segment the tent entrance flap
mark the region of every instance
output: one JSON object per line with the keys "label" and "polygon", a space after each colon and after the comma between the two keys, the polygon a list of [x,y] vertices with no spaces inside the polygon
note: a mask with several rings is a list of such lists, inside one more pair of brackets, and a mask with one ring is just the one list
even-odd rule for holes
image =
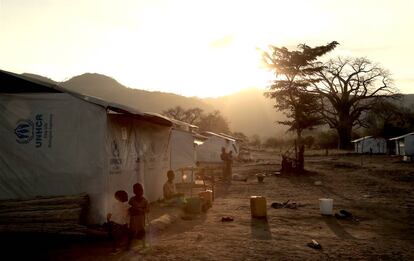
{"label": "tent entrance flap", "polygon": [[108,114],[108,133],[106,141],[106,148],[109,170],[107,187],[108,197],[112,197],[117,190],[123,190],[127,191],[129,196],[133,196],[132,186],[138,182],[142,184],[144,188],[144,195],[151,201],[155,201],[162,198],[162,189],[163,185],[166,180],[166,173],[169,167],[169,163],[168,142],[170,131],[169,127],[157,125],[131,117],[126,114]]}

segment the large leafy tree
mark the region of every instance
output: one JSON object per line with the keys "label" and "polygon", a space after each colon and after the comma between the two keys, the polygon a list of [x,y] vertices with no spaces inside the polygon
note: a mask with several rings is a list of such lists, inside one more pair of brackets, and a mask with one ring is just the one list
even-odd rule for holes
{"label": "large leafy tree", "polygon": [[174,107],[169,109],[162,112],[163,115],[173,119],[179,120],[187,123],[197,125],[200,131],[209,131],[217,133],[225,133],[229,134],[230,132],[229,124],[226,118],[221,115],[220,111],[217,110],[213,112],[205,114],[202,109],[198,108],[183,109],[183,108],[179,106]]}
{"label": "large leafy tree", "polygon": [[213,112],[202,116],[198,124],[200,131],[211,131],[217,133],[230,133],[230,130],[228,121],[221,115],[220,111],[217,110]]}
{"label": "large leafy tree", "polygon": [[406,107],[402,107],[391,101],[387,100],[383,100],[373,105],[372,109],[368,113],[365,118],[365,134],[370,135],[383,137],[388,139],[394,137],[402,135],[411,131],[414,129],[414,111]]}
{"label": "large leafy tree", "polygon": [[249,138],[242,132],[238,131],[240,132],[233,132],[231,135],[239,139],[244,143],[248,143],[249,142]]}
{"label": "large leafy tree", "polygon": [[186,110],[180,106],[175,106],[177,107],[169,108],[169,109],[162,112],[162,114],[168,117],[185,122],[189,123],[190,124],[196,124],[200,121],[203,114],[203,110],[199,108],[191,108]]}
{"label": "large leafy tree", "polygon": [[303,130],[311,128],[322,123],[319,113],[320,110],[317,96],[306,91],[309,86],[318,80],[314,77],[308,77],[323,70],[321,63],[317,61],[319,57],[334,49],[339,44],[334,41],[326,45],[312,48],[304,44],[299,45],[297,50],[290,51],[285,47],[281,47],[270,46],[270,51],[262,53],[265,62],[275,73],[276,79],[265,94],[267,98],[275,99],[275,109],[282,111],[287,115],[288,120],[278,122],[281,124],[288,125],[290,130],[296,132],[299,142],[301,141],[301,137]]}
{"label": "large leafy tree", "polygon": [[[310,94],[301,90],[288,90],[286,96],[281,95],[284,91],[278,93],[279,96],[273,97],[276,99],[276,103],[274,107],[284,112],[288,119],[283,121],[278,121],[278,123],[289,126],[288,131],[296,132],[297,136],[298,142],[302,142],[302,132],[307,129],[311,129],[316,126],[324,123],[322,118],[320,114],[320,106],[318,96]],[[268,96],[272,97],[275,93],[267,93]]]}
{"label": "large leafy tree", "polygon": [[290,126],[289,130],[296,132],[299,148],[299,152],[296,156],[297,162],[297,169],[301,172],[304,168],[304,147],[302,144],[302,131],[323,123],[319,115],[319,106],[316,95],[307,92],[307,88],[312,84],[316,83],[318,79],[312,76],[323,70],[323,65],[316,59],[333,50],[338,44],[336,40],[326,45],[314,47],[313,48],[305,44],[299,45],[297,50],[290,51],[285,47],[270,46],[270,51],[262,53],[265,62],[275,73],[276,79],[265,94],[268,98],[275,99],[276,103],[275,108],[285,113],[290,120],[278,122]]}
{"label": "large leafy tree", "polygon": [[378,65],[373,63],[365,58],[339,58],[329,60],[324,65],[323,70],[319,70],[320,65],[315,66],[317,70],[313,76],[312,85],[309,89],[311,92],[320,96],[321,106],[321,112],[325,120],[331,128],[336,129],[339,137],[339,149],[347,149],[351,147],[351,135],[353,127],[361,125],[362,116],[374,107],[372,106],[386,97],[396,95],[396,90],[392,87],[389,73]]}
{"label": "large leafy tree", "polygon": [[185,121],[186,119],[185,113],[185,109],[180,106],[176,106],[172,108],[170,108],[162,112],[163,115],[176,120]]}

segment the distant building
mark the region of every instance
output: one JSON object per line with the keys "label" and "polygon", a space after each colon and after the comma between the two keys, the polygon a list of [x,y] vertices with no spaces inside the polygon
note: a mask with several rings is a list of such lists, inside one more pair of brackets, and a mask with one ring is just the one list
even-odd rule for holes
{"label": "distant building", "polygon": [[400,136],[392,138],[389,140],[395,142],[395,153],[396,155],[413,157],[414,155],[414,132],[413,132]]}
{"label": "distant building", "polygon": [[383,154],[387,153],[387,144],[386,139],[377,137],[370,136],[366,136],[352,141],[353,144],[354,142],[354,151],[357,153],[368,153],[379,154]]}
{"label": "distant building", "polygon": [[222,161],[220,156],[222,148],[225,148],[226,152],[232,151],[234,159],[238,156],[239,152],[239,148],[235,139],[228,136],[225,136],[211,132],[206,131],[200,134],[207,137],[203,144],[200,145],[197,150],[197,161],[201,162],[216,163],[221,163]]}

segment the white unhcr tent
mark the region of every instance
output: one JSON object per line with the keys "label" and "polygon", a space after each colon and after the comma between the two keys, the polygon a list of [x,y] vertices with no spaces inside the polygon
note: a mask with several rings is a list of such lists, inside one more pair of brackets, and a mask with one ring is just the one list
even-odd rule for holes
{"label": "white unhcr tent", "polygon": [[395,151],[396,155],[406,156],[410,156],[413,157],[414,155],[414,132],[412,132],[401,136],[392,138],[389,140],[394,141],[395,141],[396,150]]}
{"label": "white unhcr tent", "polygon": [[195,138],[193,133],[187,131],[176,129],[171,130],[170,145],[170,168],[175,171],[184,168],[192,168],[196,167],[196,161]]}
{"label": "white unhcr tent", "polygon": [[170,120],[148,113],[143,113],[120,105],[116,105],[94,98],[68,92],[57,86],[0,70],[0,132],[2,144],[0,148],[0,199],[21,199],[39,196],[68,195],[86,192],[90,198],[89,223],[100,223],[104,221],[116,190],[126,190],[131,197],[133,183],[140,182],[144,185],[145,195],[152,202],[162,197],[162,186],[166,179],[165,174],[169,167],[169,150],[168,146],[171,124]]}
{"label": "white unhcr tent", "polygon": [[382,138],[376,138],[372,136],[366,136],[352,141],[353,144],[354,142],[354,151],[357,153],[366,153],[383,154],[387,153],[387,144],[386,139]]}
{"label": "white unhcr tent", "polygon": [[225,136],[211,132],[204,132],[201,134],[209,138],[205,142],[198,147],[197,152],[197,161],[201,162],[212,163],[217,163],[222,162],[220,155],[223,147],[226,149],[226,153],[232,151],[233,157],[237,157],[239,152],[235,139]]}
{"label": "white unhcr tent", "polygon": [[242,140],[236,137],[232,136],[229,135],[224,133],[220,133],[219,135],[224,136],[224,137],[232,139],[234,141],[231,141],[231,145],[233,153],[233,155],[234,155],[238,156],[240,152],[240,145],[242,142]]}
{"label": "white unhcr tent", "polygon": [[[197,166],[196,161],[197,163],[197,147],[207,138],[194,132],[199,127],[194,125],[174,119],[170,119],[173,123],[173,129],[170,136],[170,169],[175,171],[176,177],[176,182],[188,182],[186,181],[193,182],[193,177],[194,171]],[[188,179],[184,177],[192,177]]]}

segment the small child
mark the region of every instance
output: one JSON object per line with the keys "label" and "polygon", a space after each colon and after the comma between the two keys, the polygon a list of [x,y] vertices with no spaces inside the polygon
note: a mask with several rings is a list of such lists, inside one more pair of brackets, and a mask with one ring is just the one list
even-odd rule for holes
{"label": "small child", "polygon": [[177,193],[176,187],[174,182],[175,176],[175,175],[174,171],[170,170],[167,172],[167,176],[168,180],[164,183],[163,189],[164,201],[167,206],[176,207],[182,207],[185,203],[184,194],[182,193]]}
{"label": "small child", "polygon": [[185,195],[182,193],[177,193],[176,187],[174,182],[175,176],[175,175],[174,171],[170,170],[167,173],[167,180],[164,185],[163,188],[163,192],[164,200],[168,200],[167,201],[172,199],[175,198],[183,197]]}
{"label": "small child", "polygon": [[136,195],[129,200],[130,209],[129,207],[130,219],[130,228],[129,247],[131,244],[133,239],[137,238],[143,241],[143,245],[145,248],[145,222],[146,214],[149,213],[149,204],[143,195],[144,191],[142,186],[139,182],[133,185],[133,192]]}
{"label": "small child", "polygon": [[115,199],[111,207],[110,211],[107,215],[107,219],[109,230],[109,235],[113,242],[113,252],[115,253],[119,251],[118,247],[125,236],[128,235],[128,223],[129,219],[128,204],[127,205],[128,199],[128,193],[122,190],[118,190],[114,195]]}

